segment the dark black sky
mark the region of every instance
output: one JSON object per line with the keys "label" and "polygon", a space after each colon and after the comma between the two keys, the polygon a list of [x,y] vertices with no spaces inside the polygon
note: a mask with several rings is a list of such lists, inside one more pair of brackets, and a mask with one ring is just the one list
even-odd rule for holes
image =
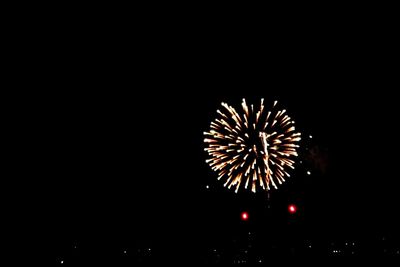
{"label": "dark black sky", "polygon": [[[294,81],[285,88],[273,79],[269,81],[268,75],[246,85],[249,75],[237,78],[224,73],[228,78],[216,77],[199,87],[209,86],[211,90],[200,90],[196,84],[190,89],[190,81],[177,87],[187,92],[172,92],[173,84],[156,83],[158,88],[169,87],[172,93],[131,89],[121,92],[113,89],[94,90],[90,93],[69,93],[51,100],[43,111],[38,130],[44,141],[37,144],[43,158],[37,167],[43,174],[39,181],[52,201],[44,200],[45,212],[54,213],[54,222],[67,230],[63,233],[95,237],[100,233],[112,239],[129,239],[131,235],[149,235],[156,239],[161,235],[176,235],[184,239],[186,230],[195,235],[203,231],[219,231],[223,228],[230,229],[235,228],[238,212],[242,209],[254,209],[262,201],[228,192],[216,181],[215,176],[204,163],[203,135],[222,100],[237,105],[243,96],[254,100],[261,96],[271,101],[278,99],[296,119],[300,131],[315,136],[310,144],[304,141],[304,146],[319,146],[329,157],[327,173],[310,178],[303,175],[295,176],[282,188],[282,203],[299,198],[300,203],[306,201],[307,223],[313,230],[320,227],[329,232],[344,232],[363,231],[364,226],[379,232],[393,229],[397,225],[396,212],[398,203],[396,153],[397,145],[395,131],[396,115],[393,94],[385,94],[363,82],[355,89],[347,79],[339,90],[323,89],[323,81],[313,93],[303,88],[294,93],[292,88],[305,87],[301,82]],[[225,80],[226,86],[223,90],[215,85]],[[208,184],[213,188],[212,193],[207,193],[204,187]],[[141,87],[128,81],[126,87]],[[374,93],[363,92],[365,87],[370,88]],[[350,97],[350,90],[361,90]],[[279,190],[273,195],[280,199]]]}
{"label": "dark black sky", "polygon": [[[264,225],[274,225],[276,236],[287,231],[287,214],[281,211],[290,202],[297,202],[302,212],[298,219],[299,231],[314,236],[355,235],[396,233],[398,204],[397,131],[397,98],[394,93],[398,83],[393,61],[395,57],[391,35],[381,29],[338,26],[327,23],[287,24],[283,23],[262,35],[255,29],[240,27],[228,30],[223,27],[192,25],[179,28],[160,24],[132,29],[131,34],[117,28],[97,30],[83,28],[73,33],[58,34],[45,49],[49,56],[42,61],[39,73],[32,71],[31,83],[42,89],[21,95],[21,102],[29,103],[23,113],[24,132],[20,134],[27,149],[26,158],[30,160],[26,172],[33,174],[22,179],[32,200],[27,206],[51,240],[59,244],[73,240],[120,245],[138,240],[167,244],[171,239],[192,245],[220,239],[241,227],[237,215],[243,210],[250,210],[255,218],[249,226],[264,232]],[[204,162],[203,136],[221,101],[238,105],[243,97],[253,102],[262,97],[267,101],[279,100],[296,121],[300,131],[314,136],[312,142],[304,141],[304,146],[321,148],[327,157],[328,171],[307,177],[303,172],[307,166],[298,166],[298,173],[279,190],[272,193],[273,213],[265,215],[265,195],[238,194],[225,190]],[[210,184],[211,190],[204,190]]]}

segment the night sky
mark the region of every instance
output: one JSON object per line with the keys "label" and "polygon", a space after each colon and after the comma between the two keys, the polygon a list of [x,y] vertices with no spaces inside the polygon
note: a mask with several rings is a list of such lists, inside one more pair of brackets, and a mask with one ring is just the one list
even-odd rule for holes
{"label": "night sky", "polygon": [[[231,259],[251,242],[254,255],[267,255],[269,250],[278,255],[303,254],[304,248],[312,245],[316,254],[331,255],[334,250],[344,251],[346,242],[357,242],[355,251],[362,255],[371,252],[396,254],[400,247],[398,225],[399,196],[398,192],[398,99],[395,95],[398,79],[391,62],[394,57],[392,43],[384,32],[376,31],[373,39],[368,31],[349,29],[343,33],[332,25],[318,26],[310,27],[285,25],[269,39],[245,28],[226,31],[224,26],[203,28],[198,25],[173,31],[166,26],[140,28],[128,37],[117,30],[105,30],[108,34],[84,30],[55,38],[48,48],[51,52],[40,75],[32,75],[32,83],[45,90],[35,90],[21,96],[21,101],[29,103],[22,113],[24,156],[29,161],[22,172],[31,174],[19,179],[26,185],[27,195],[31,196],[24,206],[34,220],[30,231],[43,233],[43,252],[51,263],[71,266],[93,262],[106,262],[127,264],[137,261],[168,261],[209,262]],[[297,129],[302,133],[300,156],[290,179],[267,197],[265,192],[252,193],[243,191],[237,194],[225,188],[205,162],[203,136],[222,101],[238,108],[243,97],[250,103],[258,103],[261,97],[268,103],[278,100],[296,122]],[[288,204],[295,204],[299,210],[294,214],[288,214]],[[247,211],[250,219],[242,221],[240,215]]]}

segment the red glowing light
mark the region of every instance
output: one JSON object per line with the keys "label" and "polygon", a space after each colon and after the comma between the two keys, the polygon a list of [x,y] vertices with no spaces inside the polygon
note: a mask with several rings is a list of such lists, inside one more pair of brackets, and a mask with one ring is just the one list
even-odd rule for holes
{"label": "red glowing light", "polygon": [[241,219],[245,221],[248,220],[249,216],[247,212],[242,212],[241,215]]}
{"label": "red glowing light", "polygon": [[298,208],[294,205],[292,204],[288,206],[288,209],[289,213],[293,214],[296,213],[297,209]]}

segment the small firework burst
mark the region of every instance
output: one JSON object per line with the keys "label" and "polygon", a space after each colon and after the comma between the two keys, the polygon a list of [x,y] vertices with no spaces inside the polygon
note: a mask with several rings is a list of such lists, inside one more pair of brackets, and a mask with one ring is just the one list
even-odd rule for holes
{"label": "small firework burst", "polygon": [[265,190],[270,190],[271,186],[276,188],[285,181],[285,177],[289,177],[288,168],[294,169],[294,159],[297,155],[298,143],[301,139],[301,134],[295,131],[294,121],[287,115],[285,109],[281,110],[276,109],[277,101],[273,103],[271,110],[267,111],[264,107],[264,99],[261,99],[261,103],[257,111],[253,105],[248,106],[243,98],[242,107],[242,112],[238,112],[232,107],[225,103],[222,103],[223,110],[217,110],[218,116],[210,125],[210,130],[204,133],[206,137],[204,140],[206,146],[205,151],[211,156],[206,161],[214,171],[218,172],[218,180],[223,179],[225,180],[224,186],[229,188],[234,187],[236,193],[243,184],[246,189],[251,188],[252,192],[256,192],[256,188],[260,187]]}

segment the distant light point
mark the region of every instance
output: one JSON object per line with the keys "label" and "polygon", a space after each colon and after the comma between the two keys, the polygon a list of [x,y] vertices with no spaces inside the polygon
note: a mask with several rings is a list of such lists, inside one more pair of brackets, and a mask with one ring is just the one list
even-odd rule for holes
{"label": "distant light point", "polygon": [[241,215],[241,219],[245,221],[247,221],[249,217],[248,213],[246,212],[242,212]]}
{"label": "distant light point", "polygon": [[309,135],[309,138],[312,139],[314,137],[311,135]]}
{"label": "distant light point", "polygon": [[209,185],[206,185],[206,189],[209,189]]}
{"label": "distant light point", "polygon": [[307,171],[307,175],[311,175],[311,172],[309,171]]}
{"label": "distant light point", "polygon": [[288,209],[289,213],[293,214],[296,213],[297,209],[297,207],[293,204],[292,204],[288,206]]}
{"label": "distant light point", "polygon": [[64,262],[65,261],[61,260],[60,263],[63,264]]}

